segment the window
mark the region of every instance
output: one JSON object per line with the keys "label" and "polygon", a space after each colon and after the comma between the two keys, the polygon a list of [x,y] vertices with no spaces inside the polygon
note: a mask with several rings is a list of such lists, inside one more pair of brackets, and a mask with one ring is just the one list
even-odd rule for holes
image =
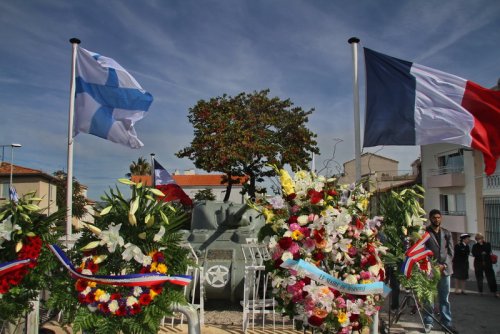
{"label": "window", "polygon": [[440,211],[445,215],[449,215],[464,216],[466,213],[466,201],[464,193],[458,193],[456,194],[440,194]]}
{"label": "window", "polygon": [[3,182],[1,183],[0,184],[0,198],[5,199],[9,198],[9,183],[7,182]]}
{"label": "window", "polygon": [[444,155],[438,157],[438,166],[441,174],[458,173],[463,172],[464,168],[464,160],[463,153],[464,152],[460,151],[455,153]]}
{"label": "window", "polygon": [[500,249],[500,196],[495,198],[484,198],[484,208],[485,230],[485,236],[487,241],[491,243],[492,248]]}

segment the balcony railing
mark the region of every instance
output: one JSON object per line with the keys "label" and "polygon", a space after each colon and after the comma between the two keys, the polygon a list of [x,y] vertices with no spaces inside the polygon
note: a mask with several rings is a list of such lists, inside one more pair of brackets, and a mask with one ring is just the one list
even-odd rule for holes
{"label": "balcony railing", "polygon": [[483,179],[483,185],[484,189],[489,190],[491,190],[500,189],[500,174],[497,173],[489,176],[485,176]]}
{"label": "balcony railing", "polygon": [[445,167],[440,167],[436,169],[429,169],[429,175],[432,176],[442,175],[449,174],[463,173],[464,171],[464,167],[462,166],[443,166]]}

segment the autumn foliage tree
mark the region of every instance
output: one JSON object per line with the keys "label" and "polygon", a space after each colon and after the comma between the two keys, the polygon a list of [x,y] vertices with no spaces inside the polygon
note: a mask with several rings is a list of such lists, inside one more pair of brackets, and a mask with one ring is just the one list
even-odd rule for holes
{"label": "autumn foliage tree", "polygon": [[193,107],[189,109],[188,119],[194,128],[194,138],[189,146],[176,153],[177,157],[182,158],[186,157],[193,161],[196,167],[211,172],[221,172],[227,175],[223,181],[227,186],[225,201],[229,198],[232,183],[238,182],[236,177],[247,175],[249,179],[249,185],[245,189],[251,198],[255,198],[257,182],[262,182],[264,177],[270,177],[275,175],[274,169],[265,167],[268,163],[281,167],[288,164],[292,169],[307,168],[311,158],[311,153],[320,153],[317,147],[316,136],[306,126],[309,116],[314,110],[305,111],[301,108],[295,106],[289,99],[283,100],[277,97],[268,97],[269,89],[252,93],[242,93],[233,97],[225,95],[213,98],[207,101],[201,100]]}

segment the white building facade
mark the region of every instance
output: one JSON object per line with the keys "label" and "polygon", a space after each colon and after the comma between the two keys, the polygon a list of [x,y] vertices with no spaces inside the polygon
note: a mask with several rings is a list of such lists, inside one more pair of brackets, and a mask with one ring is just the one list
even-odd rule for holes
{"label": "white building facade", "polygon": [[[421,146],[422,172],[422,181],[425,192],[424,208],[427,212],[435,208],[441,210],[443,218],[442,222],[443,226],[452,232],[456,242],[460,233],[469,233],[473,236],[479,232],[484,234],[487,241],[491,243],[494,253],[500,256],[500,159],[495,173],[489,176],[484,173],[484,166],[482,152],[454,144],[434,144]],[[496,263],[494,267],[498,281],[500,274],[500,265]]]}

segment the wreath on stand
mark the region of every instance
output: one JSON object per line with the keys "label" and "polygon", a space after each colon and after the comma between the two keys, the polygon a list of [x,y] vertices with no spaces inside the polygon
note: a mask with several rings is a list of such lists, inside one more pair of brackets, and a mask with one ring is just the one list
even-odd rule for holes
{"label": "wreath on stand", "polygon": [[425,237],[425,211],[421,205],[424,195],[424,189],[418,185],[399,191],[391,191],[381,202],[381,213],[384,218],[384,245],[388,246],[388,251],[384,259],[387,266],[391,266],[402,287],[413,291],[419,301],[432,302],[437,294],[437,283],[440,278],[440,271],[438,266],[430,253],[426,252],[423,242]]}
{"label": "wreath on stand", "polygon": [[40,212],[44,211],[37,205],[42,199],[35,197],[33,192],[25,195],[17,201],[10,201],[0,209],[0,323],[9,322],[14,324],[28,312],[32,309],[31,301],[37,298],[41,290],[50,284],[50,279],[47,275],[47,270],[50,266],[51,258],[50,252],[47,248],[43,247],[43,243],[55,243],[58,235],[54,229],[55,223],[63,215],[59,212],[48,216]]}
{"label": "wreath on stand", "polygon": [[383,296],[388,292],[383,283],[385,273],[381,257],[386,251],[376,235],[381,222],[376,218],[370,220],[366,214],[370,194],[360,185],[338,185],[335,179],[330,179],[305,171],[299,171],[292,177],[284,170],[279,170],[282,194],[256,203],[256,209],[261,211],[267,220],[260,232],[259,239],[269,238],[269,245],[272,258],[267,264],[267,270],[271,273],[273,293],[282,311],[291,317],[302,322],[303,326],[313,328],[315,332],[328,333],[346,333],[368,327],[373,321],[372,317],[380,308]]}
{"label": "wreath on stand", "polygon": [[157,333],[162,319],[165,315],[172,314],[171,307],[173,303],[187,304],[181,286],[188,284],[190,279],[179,274],[184,273],[189,263],[188,256],[189,251],[180,246],[182,235],[176,232],[189,216],[178,205],[162,201],[164,194],[158,189],[143,187],[141,183],[136,183],[121,178],[120,182],[130,185],[132,192],[131,199],[125,199],[118,188],[103,197],[104,203],[102,210],[97,210],[94,223],[83,223],[84,229],[72,249],[65,252],[54,247],[53,252],[70,272],[73,279],[69,279],[65,271],[59,280],[60,288],[53,291],[48,303],[55,308],[63,311],[65,323],[71,323],[74,331],[81,331],[96,333]]}

